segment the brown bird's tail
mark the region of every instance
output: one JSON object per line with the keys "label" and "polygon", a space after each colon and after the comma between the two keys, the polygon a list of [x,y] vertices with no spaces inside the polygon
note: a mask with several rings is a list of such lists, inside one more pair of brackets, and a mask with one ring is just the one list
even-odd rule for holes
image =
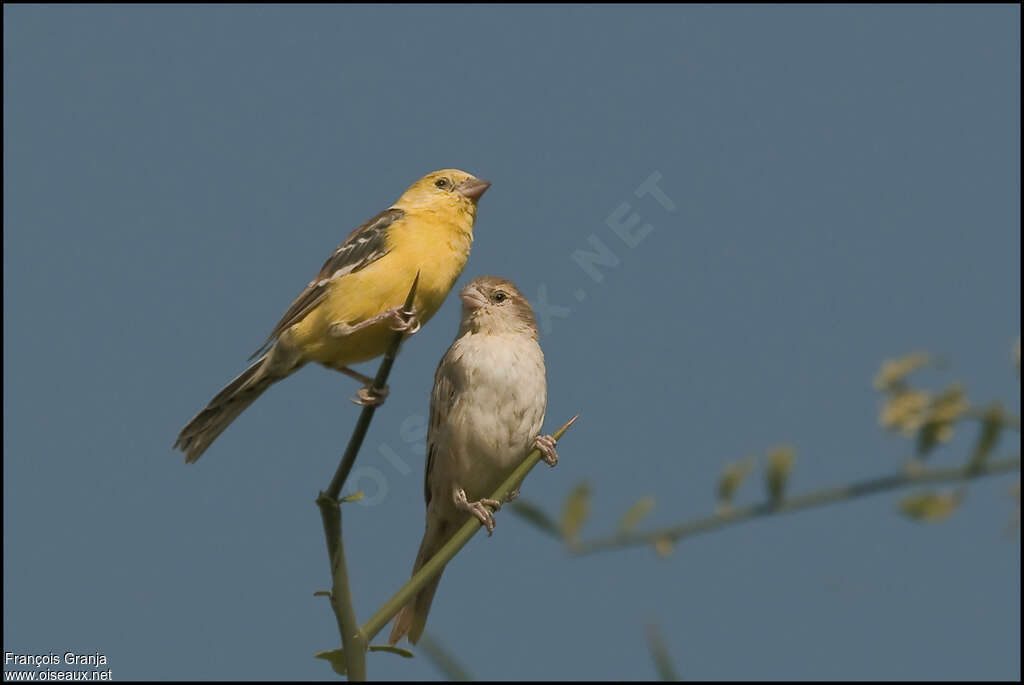
{"label": "brown bird's tail", "polygon": [[201,412],[196,415],[181,431],[173,447],[182,450],[185,454],[187,463],[195,462],[222,432],[271,385],[289,374],[296,369],[290,369],[287,373],[274,373],[271,368],[270,357],[275,352],[272,348],[222,389]]}
{"label": "brown bird's tail", "polygon": [[[396,616],[388,640],[389,644],[393,645],[400,641],[402,637],[408,635],[410,643],[417,644],[424,630],[428,614],[444,568],[407,603]],[[428,529],[425,533],[414,564],[413,575],[447,542],[448,536],[444,533],[449,529],[443,525],[434,530]]]}

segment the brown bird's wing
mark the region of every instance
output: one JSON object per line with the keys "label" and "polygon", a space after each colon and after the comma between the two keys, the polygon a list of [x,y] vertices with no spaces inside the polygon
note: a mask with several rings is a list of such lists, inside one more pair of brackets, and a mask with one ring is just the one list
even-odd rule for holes
{"label": "brown bird's wing", "polygon": [[432,468],[436,460],[435,458],[439,449],[439,429],[446,424],[448,416],[456,400],[455,386],[451,374],[451,366],[448,362],[452,349],[450,347],[439,363],[435,375],[434,384],[431,395],[430,412],[427,437],[427,457],[425,470],[424,487],[425,499],[428,506],[431,498],[430,478]]}
{"label": "brown bird's wing", "polygon": [[315,279],[311,281],[293,302],[262,345],[250,358],[251,359],[265,351],[281,333],[300,321],[321,302],[326,295],[328,285],[333,279],[362,269],[387,254],[386,234],[390,226],[406,214],[402,209],[391,208],[380,213],[352,232],[326,261]]}

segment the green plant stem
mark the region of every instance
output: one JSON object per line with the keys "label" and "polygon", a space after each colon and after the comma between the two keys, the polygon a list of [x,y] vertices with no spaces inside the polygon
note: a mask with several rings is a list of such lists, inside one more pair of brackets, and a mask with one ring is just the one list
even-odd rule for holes
{"label": "green plant stem", "polygon": [[663,539],[674,541],[759,518],[798,511],[906,487],[930,483],[962,482],[985,476],[1005,474],[1020,469],[1020,455],[997,460],[990,460],[977,467],[967,466],[943,468],[925,468],[915,472],[906,471],[821,490],[801,495],[789,496],[778,502],[767,502],[722,512],[718,514],[648,531],[620,533],[575,544],[569,550],[575,555],[583,555],[618,548],[649,545]]}
{"label": "green plant stem", "polygon": [[[468,519],[431,559],[382,606],[361,628],[367,640],[372,640],[377,634],[419,590],[438,574],[455,555],[478,531],[483,524],[473,516]],[[526,458],[498,488],[490,497],[503,503],[511,491],[519,485],[534,466],[540,461],[541,455],[539,450],[533,449]],[[557,442],[579,416],[577,414],[551,436]]]}
{"label": "green plant stem", "polygon": [[[377,407],[370,405],[363,408],[341,461],[326,491],[319,493],[316,502],[321,514],[331,571],[332,581],[330,600],[338,625],[344,651],[347,675],[350,681],[366,681],[366,649],[369,641],[359,627],[353,605],[343,545],[341,512],[338,497],[351,470]],[[384,388],[405,333],[397,330],[381,362],[371,388],[379,392]],[[408,318],[413,312],[413,303],[420,275],[417,271],[403,308]]]}
{"label": "green plant stem", "polygon": [[348,578],[341,529],[341,514],[339,501],[322,493],[316,498],[324,528],[331,568],[332,584],[330,596],[330,602],[336,617],[344,651],[347,675],[350,681],[366,681],[366,649],[368,641],[360,628],[355,615]]}
{"label": "green plant stem", "polygon": [[[376,409],[376,406],[368,405],[363,407],[345,452],[325,495],[337,499],[352,468],[359,450],[367,432]],[[400,346],[405,336],[404,332],[398,331],[394,336],[392,341],[385,353],[375,378],[371,389],[379,392],[383,391]],[[419,274],[418,271],[409,292],[403,308],[405,313],[410,316],[413,311],[413,304],[416,291],[418,286]]]}

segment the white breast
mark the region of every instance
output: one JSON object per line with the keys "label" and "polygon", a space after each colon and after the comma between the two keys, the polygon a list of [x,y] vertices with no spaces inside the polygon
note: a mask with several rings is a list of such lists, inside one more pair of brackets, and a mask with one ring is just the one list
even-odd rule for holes
{"label": "white breast", "polygon": [[456,398],[447,417],[447,425],[439,436],[439,456],[448,466],[447,475],[473,499],[487,497],[527,454],[542,426],[546,405],[546,381],[543,355],[537,342],[525,335],[466,335],[456,341],[449,353]]}

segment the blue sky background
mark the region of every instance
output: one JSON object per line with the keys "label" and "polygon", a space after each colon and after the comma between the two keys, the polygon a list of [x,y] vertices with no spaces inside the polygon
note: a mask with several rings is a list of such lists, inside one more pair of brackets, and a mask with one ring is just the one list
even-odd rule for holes
{"label": "blue sky background", "polygon": [[[24,653],[103,652],[116,679],[317,679],[333,675],[312,653],[339,645],[333,615],[314,591],[328,585],[328,568],[314,496],[329,480],[357,417],[351,380],[311,366],[264,396],[192,467],[170,448],[180,427],[234,374],[338,242],[428,170],[457,166],[494,182],[481,203],[473,252],[457,288],[478,274],[498,274],[570,311],[544,326],[552,430],[577,411],[583,416],[562,444],[559,468],[531,473],[522,494],[556,514],[572,485],[586,478],[595,492],[588,535],[611,531],[627,506],[643,494],[658,498],[650,524],[664,524],[709,513],[722,464],[791,441],[799,452],[791,488],[805,490],[899,469],[911,445],[880,430],[871,379],[883,359],[924,348],[950,361],[948,369],[919,374],[931,388],[962,379],[974,401],[1002,400],[1019,414],[1019,380],[1009,352],[1020,331],[1020,11],[1016,6],[820,7],[60,6],[4,6],[4,650]],[[643,630],[656,621],[684,678],[1020,678],[1020,542],[1003,532],[1012,513],[1011,476],[972,484],[962,510],[941,525],[921,526],[897,515],[895,494],[747,525],[683,542],[667,561],[644,548],[579,559],[504,511],[493,539],[478,535],[446,571],[428,626],[479,678],[636,679],[655,677]],[[422,449],[415,428],[427,411],[432,372],[456,330],[459,302],[451,297],[396,362],[389,401],[374,421],[356,472],[370,506],[345,506],[345,536],[358,615],[365,619],[407,579],[422,530]],[[428,660],[370,655],[371,678],[438,678]],[[623,202],[654,229],[630,248],[606,224]],[[571,257],[597,238],[618,257],[596,283]],[[655,172],[675,211],[634,191]],[[953,464],[975,437],[966,431],[935,459]],[[756,475],[739,500],[760,498]],[[1015,434],[999,450],[1020,453]]]}

